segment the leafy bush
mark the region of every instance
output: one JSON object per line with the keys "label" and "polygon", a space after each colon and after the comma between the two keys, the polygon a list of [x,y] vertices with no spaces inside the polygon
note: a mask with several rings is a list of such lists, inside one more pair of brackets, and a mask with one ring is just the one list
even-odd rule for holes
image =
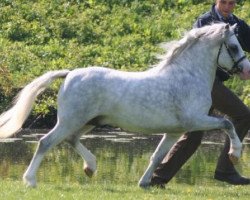
{"label": "leafy bush", "polygon": [[[90,65],[101,65],[106,67],[132,71],[143,71],[156,62],[155,55],[160,52],[158,44],[162,42],[180,38],[186,30],[190,29],[196,18],[209,9],[213,0],[208,1],[196,0],[189,1],[185,0],[171,1],[173,0],[112,0],[108,1],[100,0],[32,0],[28,1],[16,0],[1,0],[0,5],[0,95],[1,100],[0,105],[0,111],[5,110],[5,105],[9,105],[13,95],[31,80],[45,72],[51,70],[68,68],[73,69],[79,67],[86,67]],[[46,93],[39,98],[39,104],[35,104],[34,114],[46,114],[56,105],[55,100],[58,87],[56,83],[52,88],[52,92]],[[242,82],[236,78],[226,82],[229,86],[249,104],[249,82]],[[250,24],[250,5],[249,1],[241,1],[235,12]]]}

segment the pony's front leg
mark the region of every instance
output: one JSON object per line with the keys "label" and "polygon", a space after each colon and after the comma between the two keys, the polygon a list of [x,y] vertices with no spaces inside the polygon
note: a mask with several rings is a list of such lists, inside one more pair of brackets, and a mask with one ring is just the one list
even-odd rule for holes
{"label": "pony's front leg", "polygon": [[161,162],[166,154],[168,150],[167,140],[167,136],[165,133],[162,139],[150,159],[150,162],[146,170],[141,178],[139,182],[139,186],[145,188],[149,186],[150,186],[151,176],[152,178],[153,173],[158,166]]}
{"label": "pony's front leg", "polygon": [[193,122],[192,126],[193,128],[188,132],[191,132],[199,130],[206,130],[221,129],[225,130],[230,140],[230,149],[228,153],[229,155],[229,157],[233,164],[236,164],[238,161],[241,154],[242,146],[242,144],[237,135],[234,127],[232,123],[227,119],[223,118],[219,118],[208,116],[198,116],[196,114],[194,118],[193,116]]}
{"label": "pony's front leg", "polygon": [[240,141],[238,136],[232,123],[228,120],[227,119],[226,126],[226,130],[228,137],[229,135],[230,141],[230,148],[228,154],[229,154],[229,158],[233,164],[235,164],[237,163],[239,158],[241,154],[242,149],[242,145],[241,141]]}

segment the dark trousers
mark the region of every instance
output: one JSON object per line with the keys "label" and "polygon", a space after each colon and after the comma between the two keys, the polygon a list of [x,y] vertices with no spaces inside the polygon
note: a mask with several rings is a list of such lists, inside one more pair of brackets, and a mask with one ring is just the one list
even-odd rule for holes
{"label": "dark trousers", "polygon": [[[237,133],[241,141],[242,141],[245,136],[250,128],[250,111],[248,107],[231,91],[226,87],[225,87],[221,81],[215,80],[212,92],[212,108],[217,110],[225,114],[230,117],[235,127]],[[159,166],[155,171],[152,179],[157,179],[161,181],[161,183],[165,183],[169,182],[172,178],[197,149],[201,143],[203,135],[203,131],[198,131],[194,132],[188,132],[181,136],[177,142],[173,146],[165,157],[162,162]],[[232,173],[236,172],[236,170],[230,160],[229,161],[228,153],[230,145],[230,141],[227,136],[224,147],[221,153],[217,164],[216,171]]]}

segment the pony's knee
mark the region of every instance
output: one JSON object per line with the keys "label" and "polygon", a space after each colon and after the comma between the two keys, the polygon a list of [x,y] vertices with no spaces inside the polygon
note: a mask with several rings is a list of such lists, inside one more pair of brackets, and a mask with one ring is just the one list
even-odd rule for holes
{"label": "pony's knee", "polygon": [[66,140],[66,141],[68,144],[74,148],[75,148],[77,144],[79,141],[79,139],[75,137],[71,137],[67,139]]}
{"label": "pony's knee", "polygon": [[230,120],[226,119],[223,121],[223,123],[224,129],[229,130],[230,130],[234,129],[234,125],[233,124]]}

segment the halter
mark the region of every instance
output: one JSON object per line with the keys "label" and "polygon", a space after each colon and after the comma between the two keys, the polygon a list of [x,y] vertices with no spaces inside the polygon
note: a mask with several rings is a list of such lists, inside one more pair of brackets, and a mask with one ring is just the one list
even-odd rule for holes
{"label": "halter", "polygon": [[[218,69],[219,67],[222,71],[226,71],[228,74],[233,75],[234,73],[238,73],[242,72],[243,68],[242,70],[242,67],[239,67],[238,64],[247,57],[245,56],[247,55],[242,56],[241,58],[236,61],[233,56],[231,51],[230,50],[230,49],[224,41],[220,46],[217,57],[217,63]],[[223,44],[224,44],[228,52],[228,53],[232,60],[234,64],[233,65],[232,69],[230,70],[229,71],[220,66],[219,61],[219,56],[220,56]]]}

